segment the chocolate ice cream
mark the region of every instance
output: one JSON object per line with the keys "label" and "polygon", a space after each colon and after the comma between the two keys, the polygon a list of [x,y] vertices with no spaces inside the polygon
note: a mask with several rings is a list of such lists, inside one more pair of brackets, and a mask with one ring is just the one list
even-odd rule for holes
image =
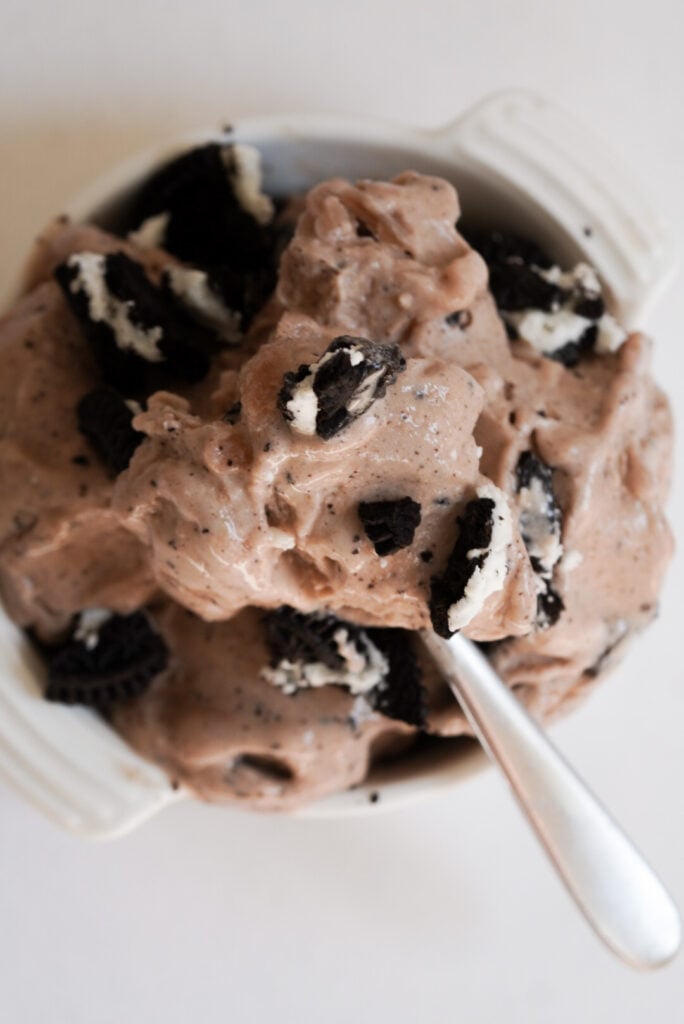
{"label": "chocolate ice cream", "polygon": [[432,627],[444,637],[458,631],[481,643],[505,680],[543,717],[571,704],[613,661],[627,638],[653,618],[672,543],[662,510],[668,483],[672,431],[668,403],[648,374],[649,340],[624,331],[613,317],[591,267],[559,268],[532,243],[494,232],[462,237],[456,192],[445,180],[407,172],[389,182],[330,180],[301,197],[268,197],[261,191],[257,155],[246,147],[209,145],[185,155],[153,176],[134,200],[121,235],[59,221],[40,239],[27,271],[26,294],[0,325],[0,461],[5,485],[0,496],[0,586],[9,613],[35,636],[48,662],[48,698],[91,703],[139,750],[200,796],[275,810],[359,783],[378,759],[401,755],[419,738],[467,734],[465,719],[421,649],[415,630]]}

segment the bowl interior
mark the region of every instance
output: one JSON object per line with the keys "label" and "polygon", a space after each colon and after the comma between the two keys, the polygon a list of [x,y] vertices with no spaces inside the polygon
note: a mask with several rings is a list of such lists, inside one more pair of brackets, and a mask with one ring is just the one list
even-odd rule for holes
{"label": "bowl interior", "polygon": [[[191,145],[212,140],[232,140],[254,144],[261,152],[265,189],[281,196],[305,190],[327,177],[388,178],[408,169],[443,177],[455,184],[467,216],[466,225],[501,227],[526,233],[542,244],[559,260],[576,258],[579,254],[576,244],[549,222],[526,196],[510,194],[490,175],[477,174],[460,153],[457,142],[458,124],[438,133],[423,133],[381,124],[342,120],[337,125],[329,120],[285,118],[248,121],[229,133],[203,132],[180,140],[171,147],[138,156],[99,181],[69,207],[73,219],[88,220],[115,232],[123,220],[135,188],[159,165]],[[364,784],[351,791],[323,799],[304,812],[308,816],[326,816],[353,813],[378,805],[386,807],[463,779],[487,763],[477,743],[464,738],[427,740],[395,761],[376,766]],[[24,652],[18,650],[14,655],[23,662]]]}

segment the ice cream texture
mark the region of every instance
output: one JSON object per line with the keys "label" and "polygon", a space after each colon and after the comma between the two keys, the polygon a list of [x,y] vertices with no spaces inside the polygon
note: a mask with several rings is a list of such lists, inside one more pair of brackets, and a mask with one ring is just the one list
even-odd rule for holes
{"label": "ice cream texture", "polygon": [[462,237],[457,192],[444,180],[407,171],[389,182],[328,180],[299,197],[273,201],[261,191],[258,157],[248,147],[210,144],[166,166],[142,188],[119,234],[58,219],[38,240],[27,270],[23,297],[0,323],[0,588],[7,612],[33,635],[49,662],[50,698],[94,704],[135,748],[203,798],[269,809],[287,808],[360,782],[379,759],[403,756],[417,742],[470,733],[464,717],[421,648],[416,630],[459,631],[483,645],[496,668],[534,712],[545,718],[571,705],[616,657],[625,640],[653,618],[673,542],[663,514],[670,469],[672,427],[668,403],[649,375],[649,340],[623,331],[605,304],[597,276],[583,264],[561,271],[535,245],[494,232]]}

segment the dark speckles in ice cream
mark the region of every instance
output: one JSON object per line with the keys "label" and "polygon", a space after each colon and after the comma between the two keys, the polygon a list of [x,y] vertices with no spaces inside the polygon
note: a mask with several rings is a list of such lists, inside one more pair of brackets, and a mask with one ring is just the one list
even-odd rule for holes
{"label": "dark speckles in ice cream", "polygon": [[[408,171],[389,181],[329,179],[299,197],[271,197],[263,191],[258,153],[238,143],[214,142],[181,155],[154,173],[132,200],[121,236],[61,220],[41,235],[27,275],[28,292],[0,323],[0,591],[9,614],[53,652],[49,696],[106,706],[107,718],[136,749],[202,798],[267,809],[288,808],[361,782],[379,760],[402,756],[418,739],[467,734],[467,721],[416,641],[415,630],[430,628],[480,641],[503,677],[541,717],[568,707],[631,636],[651,619],[672,545],[662,509],[669,476],[671,422],[668,404],[649,376],[647,339],[622,331],[590,267],[560,268],[534,244],[495,232],[465,240],[457,230],[459,199],[449,182]],[[110,633],[135,625],[138,647],[109,647]]]}

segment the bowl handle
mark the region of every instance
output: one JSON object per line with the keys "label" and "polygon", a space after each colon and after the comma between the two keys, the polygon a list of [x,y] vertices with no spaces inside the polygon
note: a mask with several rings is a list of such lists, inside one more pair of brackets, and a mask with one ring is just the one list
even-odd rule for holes
{"label": "bowl handle", "polygon": [[127,831],[162,807],[184,796],[183,790],[174,790],[164,772],[137,755],[105,722],[87,709],[49,703],[43,699],[38,684],[43,668],[21,633],[6,617],[0,607],[0,783],[7,784],[60,826],[83,838],[108,838]]}
{"label": "bowl handle", "polygon": [[596,137],[564,111],[543,98],[521,91],[498,93],[476,105],[447,129],[442,138],[450,147],[455,145],[475,174],[489,178],[496,185],[537,206],[567,234],[596,269],[611,294],[620,319],[629,327],[637,326],[670,282],[677,268],[676,248],[668,227],[654,211],[639,185],[630,178],[600,138]]}

